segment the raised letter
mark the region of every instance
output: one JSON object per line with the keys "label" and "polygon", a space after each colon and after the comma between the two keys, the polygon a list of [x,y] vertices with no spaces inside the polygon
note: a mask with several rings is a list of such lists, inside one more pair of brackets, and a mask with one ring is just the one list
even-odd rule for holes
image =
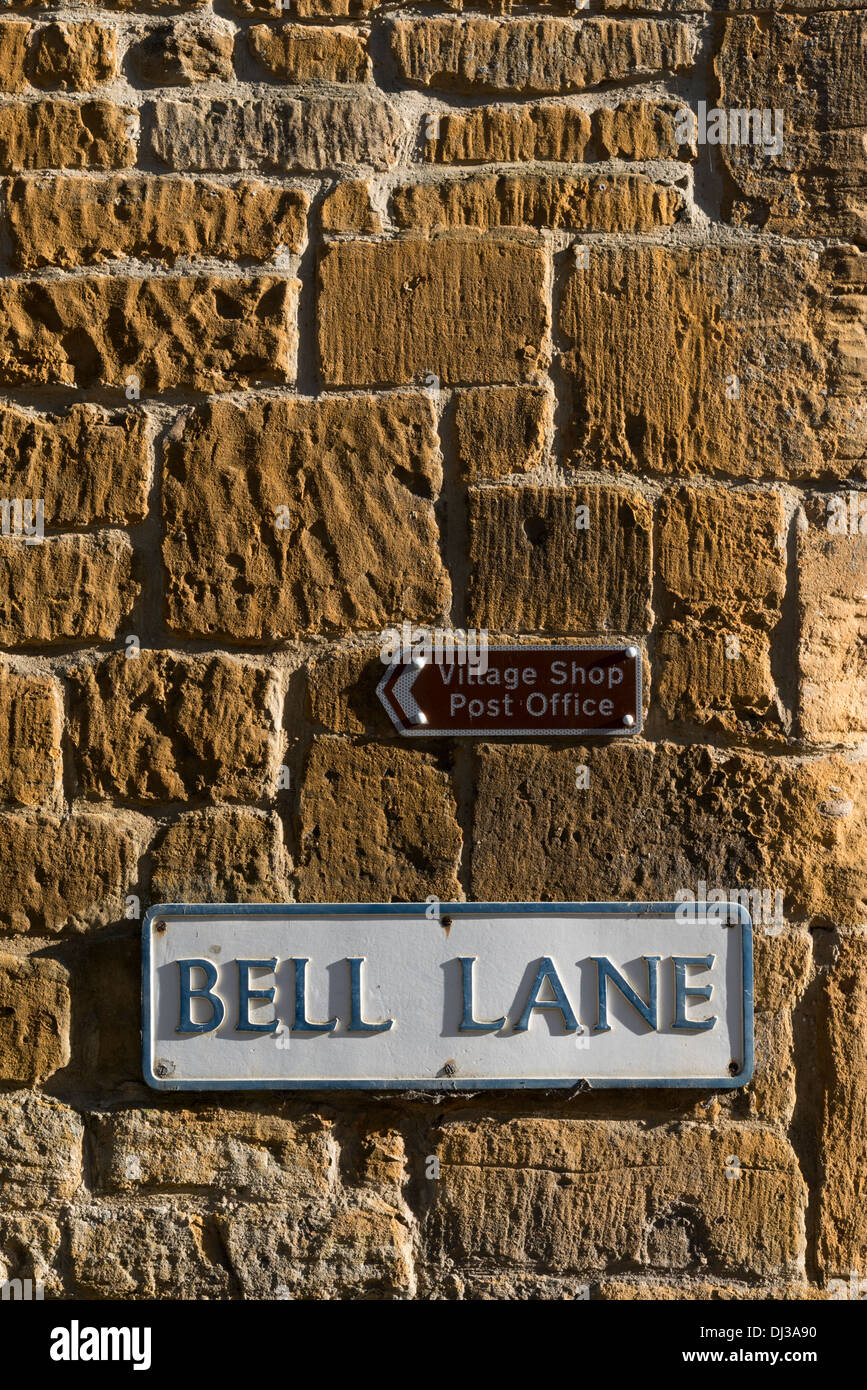
{"label": "raised letter", "polygon": [[607,1019],[607,982],[609,978],[627,1000],[640,1014],[654,1031],[657,1027],[658,976],[656,967],[661,957],[655,956],[643,956],[647,964],[649,997],[647,1005],[606,957],[592,957],[597,966],[598,1000],[598,1014],[594,1032],[611,1031]]}
{"label": "raised letter", "polygon": [[377,1022],[365,1022],[362,1015],[361,992],[362,988],[361,973],[364,957],[360,958],[346,958],[350,969],[350,990],[351,1002],[350,1021],[346,1032],[357,1033],[383,1032],[392,1029],[394,1019],[388,1019]]}
{"label": "raised letter", "polygon": [[716,1022],[716,1017],[701,1021],[691,1021],[686,1018],[686,1002],[688,997],[692,997],[710,1000],[714,986],[686,987],[686,967],[695,966],[708,970],[712,968],[716,957],[710,953],[706,957],[672,957],[675,977],[675,1017],[672,1028],[691,1030],[708,1030],[713,1028]]}
{"label": "raised letter", "polygon": [[460,1031],[479,1032],[491,1031],[504,1027],[506,1023],[506,1018],[502,1017],[496,1020],[476,1020],[474,1014],[473,968],[477,957],[460,957],[459,961],[461,968],[461,986],[462,1008]]}
{"label": "raised letter", "polygon": [[275,992],[275,986],[265,989],[250,989],[249,972],[251,968],[263,968],[273,973],[277,966],[277,957],[268,959],[237,959],[239,987],[238,1031],[245,1031],[261,1033],[274,1033],[278,1025],[277,1019],[262,1023],[253,1023],[249,1017],[249,1004],[251,999],[265,999],[273,1003]]}
{"label": "raised letter", "polygon": [[[217,968],[210,961],[203,959],[182,959],[178,961],[180,992],[179,1023],[175,1032],[182,1033],[201,1034],[215,1030],[222,1022],[225,1015],[225,1008],[221,999],[212,991],[217,982],[218,976]],[[212,1015],[209,1021],[202,1023],[192,1023],[190,1002],[195,998],[204,999],[211,1005]],[[200,968],[205,973],[205,984],[196,990],[191,987],[191,973],[193,968]]]}
{"label": "raised letter", "polygon": [[317,1033],[327,1033],[334,1030],[338,1021],[336,1017],[322,1023],[310,1022],[306,1016],[306,968],[309,958],[292,958],[295,972],[295,1012],[293,1026],[293,1031]]}
{"label": "raised letter", "polygon": [[[543,956],[540,960],[538,971],[529,992],[521,1015],[514,1027],[515,1032],[528,1031],[530,1014],[535,1009],[560,1010],[563,1016],[564,1024],[567,1031],[577,1031],[579,1026],[578,1021],[572,1009],[551,958]],[[555,997],[553,1001],[538,1001],[538,995],[544,980],[548,980]]]}

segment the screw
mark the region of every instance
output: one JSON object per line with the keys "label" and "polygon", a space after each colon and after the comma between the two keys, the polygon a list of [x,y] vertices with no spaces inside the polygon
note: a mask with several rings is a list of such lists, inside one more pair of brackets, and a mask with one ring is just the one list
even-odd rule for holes
{"label": "screw", "polygon": [[164,1063],[157,1063],[154,1068],[155,1075],[161,1078],[163,1078],[169,1075],[169,1067]]}
{"label": "screw", "polygon": [[447,915],[442,917],[441,921],[441,925],[446,928],[450,928],[453,922],[453,918],[449,915]]}
{"label": "screw", "polygon": [[160,919],[155,925],[155,931],[161,934],[165,932],[167,928],[166,922]]}
{"label": "screw", "polygon": [[457,1072],[457,1065],[454,1059],[449,1059],[444,1064],[442,1070],[444,1075],[451,1076]]}
{"label": "screw", "polygon": [[629,727],[634,726],[635,722],[634,717],[630,714],[625,714],[623,718],[622,722],[624,726]]}
{"label": "screw", "polygon": [[626,648],[626,655],[628,658],[635,659],[639,657],[639,651],[638,647],[634,645],[631,645]]}
{"label": "screw", "polygon": [[739,1063],[735,1060],[731,1060],[728,1065],[728,1070],[730,1075],[733,1076],[737,1075],[740,1069]]}

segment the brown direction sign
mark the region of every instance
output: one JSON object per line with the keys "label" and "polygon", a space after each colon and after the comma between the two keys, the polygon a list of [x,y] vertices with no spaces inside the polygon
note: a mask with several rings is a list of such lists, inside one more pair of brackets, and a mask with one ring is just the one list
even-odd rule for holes
{"label": "brown direction sign", "polygon": [[400,734],[414,736],[625,735],[639,733],[642,721],[641,654],[636,645],[609,647],[547,646],[491,647],[477,653],[470,664],[465,651],[455,650],[428,659],[420,656],[392,662],[377,688],[377,694]]}

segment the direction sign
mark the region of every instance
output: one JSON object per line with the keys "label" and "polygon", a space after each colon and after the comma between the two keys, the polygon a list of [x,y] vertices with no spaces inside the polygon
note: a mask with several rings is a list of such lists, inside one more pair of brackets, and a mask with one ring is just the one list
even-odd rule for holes
{"label": "direction sign", "polygon": [[453,736],[580,735],[630,735],[639,732],[642,724],[641,655],[638,646],[507,646],[486,648],[481,664],[470,664],[460,649],[442,653],[442,660],[419,657],[392,662],[376,689],[379,697],[399,733],[409,737]]}
{"label": "direction sign", "polygon": [[720,1089],[746,1084],[752,1070],[752,962],[750,915],[738,904],[434,903],[246,906],[168,905],[150,909],[143,926],[143,1066],[148,1084],[163,1090],[280,1089],[468,1090],[526,1088],[682,1087]]}

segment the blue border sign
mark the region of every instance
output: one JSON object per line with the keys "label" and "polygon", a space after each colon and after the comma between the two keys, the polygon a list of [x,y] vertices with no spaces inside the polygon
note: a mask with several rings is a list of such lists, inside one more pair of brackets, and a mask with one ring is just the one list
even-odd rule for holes
{"label": "blue border sign", "polygon": [[736,1054],[741,1062],[736,1074],[655,1078],[583,1075],[576,1058],[575,1076],[487,1078],[480,1076],[439,1075],[393,1080],[383,1077],[345,1080],[297,1078],[188,1079],[154,1074],[153,935],[157,919],[308,918],[416,917],[423,920],[430,917],[428,904],[391,903],[351,904],[158,904],[146,911],[142,929],[142,1051],[144,1079],[153,1089],[168,1092],[229,1090],[441,1092],[548,1089],[653,1089],[728,1090],[744,1086],[752,1076],[754,1060],[752,922],[748,911],[740,902],[714,906],[714,916],[708,918],[708,904],[661,902],[590,903],[584,902],[508,903],[442,902],[436,907],[442,921],[469,916],[569,916],[590,917],[619,916],[685,919],[698,923],[712,920],[740,931],[740,979],[742,986],[742,1037]]}

